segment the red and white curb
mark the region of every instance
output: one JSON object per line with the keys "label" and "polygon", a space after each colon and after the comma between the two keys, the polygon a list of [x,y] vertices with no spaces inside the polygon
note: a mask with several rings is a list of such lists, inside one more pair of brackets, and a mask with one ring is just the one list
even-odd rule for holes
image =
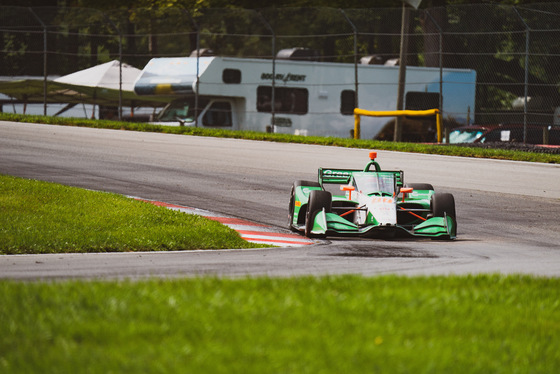
{"label": "red and white curb", "polygon": [[209,219],[217,221],[237,231],[243,239],[249,242],[279,246],[284,247],[296,247],[314,244],[316,243],[312,240],[297,234],[279,232],[279,230],[271,226],[260,224],[237,218],[216,214],[209,211],[157,201],[144,199],[136,197],[131,197],[137,200],[164,207],[189,214],[194,214],[203,216]]}

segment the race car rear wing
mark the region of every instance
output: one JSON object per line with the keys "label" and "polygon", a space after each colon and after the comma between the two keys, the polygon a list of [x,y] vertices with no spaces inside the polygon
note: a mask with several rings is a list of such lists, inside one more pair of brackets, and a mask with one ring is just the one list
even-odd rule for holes
{"label": "race car rear wing", "polygon": [[362,170],[350,169],[343,169],[323,168],[319,168],[318,173],[319,183],[322,184],[324,183],[329,184],[344,184],[349,183],[351,177],[354,172],[358,172]]}
{"label": "race car rear wing", "polygon": [[[364,170],[350,169],[321,168],[318,168],[318,179],[321,186],[324,184],[346,184],[350,182],[351,177],[354,172],[361,172]],[[383,170],[378,173],[394,173],[397,187],[402,187],[404,183],[404,174],[402,170],[396,171],[391,171]]]}

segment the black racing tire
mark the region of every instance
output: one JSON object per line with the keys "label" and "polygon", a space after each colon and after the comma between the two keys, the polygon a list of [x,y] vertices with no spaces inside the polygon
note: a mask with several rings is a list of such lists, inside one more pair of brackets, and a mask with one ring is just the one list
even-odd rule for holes
{"label": "black racing tire", "polygon": [[288,227],[291,231],[295,232],[298,231],[293,225],[294,214],[295,210],[295,191],[296,187],[304,186],[311,187],[320,187],[320,184],[317,182],[302,180],[298,180],[293,183],[291,190],[289,206],[289,210]]}
{"label": "black racing tire", "polygon": [[410,184],[406,184],[405,187],[413,188],[415,190],[434,190],[434,188],[431,184],[425,183],[408,183]]}
{"label": "black racing tire", "polygon": [[305,236],[310,237],[319,237],[319,235],[314,235],[310,233],[312,229],[315,216],[323,209],[327,212],[331,212],[332,206],[332,195],[330,192],[321,190],[315,190],[310,193],[307,211],[306,215]]}
{"label": "black racing tire", "polygon": [[451,193],[435,193],[432,197],[431,204],[432,212],[435,217],[444,217],[445,215],[450,216],[456,221],[456,213],[454,197]]}
{"label": "black racing tire", "polygon": [[294,188],[299,186],[316,187],[320,187],[320,185],[318,182],[303,180],[298,180],[294,182],[293,186]]}

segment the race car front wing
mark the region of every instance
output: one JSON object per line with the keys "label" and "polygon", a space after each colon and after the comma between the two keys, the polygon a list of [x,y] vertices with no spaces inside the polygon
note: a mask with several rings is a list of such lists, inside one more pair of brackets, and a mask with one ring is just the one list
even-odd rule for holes
{"label": "race car front wing", "polygon": [[411,236],[436,238],[443,239],[456,239],[456,223],[453,217],[446,215],[443,217],[431,217],[416,225],[401,225],[397,224],[375,225],[371,224],[369,225],[359,226],[334,213],[326,212],[324,209],[315,215],[314,220],[310,234],[314,236],[320,237],[329,235],[334,236],[359,236],[370,237],[385,236],[392,233],[397,234],[403,234]]}

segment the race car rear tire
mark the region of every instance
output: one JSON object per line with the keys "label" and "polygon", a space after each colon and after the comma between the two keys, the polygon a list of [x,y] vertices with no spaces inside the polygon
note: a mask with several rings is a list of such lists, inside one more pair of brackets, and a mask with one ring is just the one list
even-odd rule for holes
{"label": "race car rear tire", "polygon": [[444,217],[445,215],[450,216],[456,221],[456,216],[455,203],[453,195],[449,193],[435,193],[432,197],[431,203],[433,215],[436,217]]}
{"label": "race car rear tire", "polygon": [[294,182],[293,186],[294,188],[299,186],[316,187],[320,187],[320,185],[318,182],[303,180],[298,180]]}
{"label": "race car rear tire", "polygon": [[311,233],[313,226],[315,217],[318,213],[324,209],[327,212],[331,212],[332,206],[332,196],[330,192],[321,190],[315,190],[310,193],[308,206],[306,215],[305,236],[310,237],[319,237],[322,235],[315,235]]}
{"label": "race car rear tire", "polygon": [[290,230],[295,232],[298,231],[293,225],[294,216],[295,208],[295,191],[296,187],[304,186],[305,187],[320,187],[320,184],[316,182],[303,180],[296,180],[293,184],[291,191],[289,206],[289,210],[288,227]]}
{"label": "race car rear tire", "polygon": [[431,184],[425,183],[410,183],[405,186],[406,187],[412,188],[415,190],[434,190],[434,188]]}

